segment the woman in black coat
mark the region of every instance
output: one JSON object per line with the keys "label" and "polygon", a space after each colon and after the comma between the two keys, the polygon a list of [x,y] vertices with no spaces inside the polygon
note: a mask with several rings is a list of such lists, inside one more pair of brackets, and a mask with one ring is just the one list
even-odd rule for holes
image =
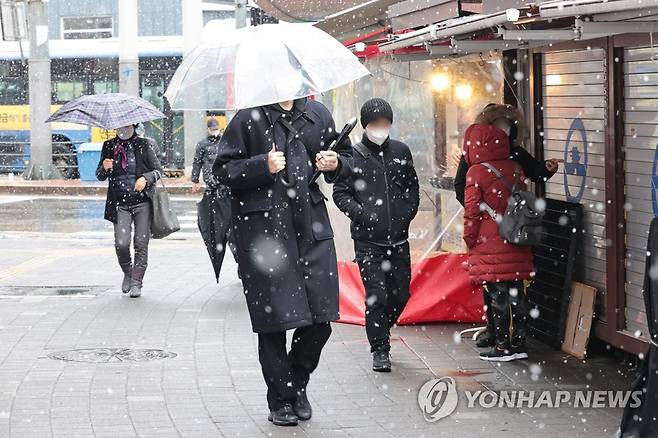
{"label": "woman in black coat", "polygon": [[[157,180],[161,177],[162,168],[150,142],[136,134],[134,125],[117,129],[117,136],[104,142],[98,167],[96,173],[98,179],[102,181],[109,179],[105,210],[105,219],[114,223],[115,248],[119,263],[124,275],[122,286],[123,293],[128,293],[134,298],[141,296],[143,278],[147,267],[148,245],[151,233],[152,209],[151,200]],[[135,229],[134,234],[134,266],[131,257],[130,243],[133,224]]]}
{"label": "woman in black coat", "polygon": [[[228,126],[222,138],[213,171],[219,183],[229,186],[232,192],[233,231],[238,252],[238,262],[253,329],[258,335],[260,360],[268,389],[269,420],[278,425],[292,425],[311,417],[311,409],[305,391],[310,374],[318,364],[321,351],[331,332],[330,322],[338,319],[338,286],[336,253],[324,196],[317,183],[308,183],[315,169],[324,170],[325,180],[331,183],[349,173],[349,147],[338,154],[325,150],[336,136],[334,122],[329,112],[321,103],[307,99],[292,101],[239,111]],[[286,332],[295,329],[292,351],[286,353]]]}

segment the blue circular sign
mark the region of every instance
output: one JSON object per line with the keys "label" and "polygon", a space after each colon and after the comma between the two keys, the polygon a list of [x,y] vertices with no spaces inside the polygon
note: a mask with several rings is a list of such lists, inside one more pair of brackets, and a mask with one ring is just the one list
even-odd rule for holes
{"label": "blue circular sign", "polygon": [[[587,134],[583,123],[581,119],[575,118],[571,124],[567,136],[564,151],[564,185],[566,198],[568,202],[579,203],[584,193],[586,183],[588,158]],[[579,189],[577,194],[573,195],[570,190],[568,178],[574,176],[580,177]],[[581,151],[575,144],[572,148],[571,141],[574,133],[578,133],[583,146]]]}

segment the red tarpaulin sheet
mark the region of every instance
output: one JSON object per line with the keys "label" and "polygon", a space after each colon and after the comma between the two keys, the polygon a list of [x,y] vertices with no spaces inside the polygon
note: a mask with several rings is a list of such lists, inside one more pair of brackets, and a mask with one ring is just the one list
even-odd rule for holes
{"label": "red tarpaulin sheet", "polygon": [[[472,284],[462,264],[466,261],[466,254],[456,254],[450,253],[431,256],[412,266],[412,276],[410,288],[410,298],[398,322],[400,324],[412,324],[434,322],[484,322],[483,301],[481,288]],[[340,302],[340,322],[365,325],[365,293],[357,264],[350,262],[339,262]]]}

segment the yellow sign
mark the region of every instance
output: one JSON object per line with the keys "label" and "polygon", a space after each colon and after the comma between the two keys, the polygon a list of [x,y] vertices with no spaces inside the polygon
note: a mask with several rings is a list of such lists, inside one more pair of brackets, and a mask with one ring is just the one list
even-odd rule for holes
{"label": "yellow sign", "polygon": [[91,130],[91,142],[96,143],[102,143],[107,140],[114,138],[116,134],[115,130],[106,130],[101,128],[93,127]]}
{"label": "yellow sign", "polygon": [[[0,105],[0,131],[26,131],[30,130],[30,105]],[[75,130],[82,131],[90,129],[82,125],[63,122],[55,122],[50,125],[53,130]],[[63,105],[51,105],[51,115]]]}

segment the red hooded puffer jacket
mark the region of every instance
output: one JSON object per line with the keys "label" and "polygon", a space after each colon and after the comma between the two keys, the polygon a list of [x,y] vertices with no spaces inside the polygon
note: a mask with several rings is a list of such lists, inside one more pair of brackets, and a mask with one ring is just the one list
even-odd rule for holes
{"label": "red hooded puffer jacket", "polygon": [[[467,129],[464,139],[464,154],[469,167],[466,179],[464,225],[464,239],[468,247],[469,276],[474,283],[522,280],[530,279],[533,275],[533,256],[531,248],[509,244],[500,237],[497,224],[486,211],[481,211],[481,205],[484,201],[499,214],[503,214],[507,206],[507,201],[511,193],[504,183],[492,172],[480,163],[486,162],[498,169],[511,185],[514,181],[515,163],[509,157],[510,146],[508,137],[503,131],[492,125],[474,124]],[[524,175],[519,165],[520,180],[523,185]]]}

